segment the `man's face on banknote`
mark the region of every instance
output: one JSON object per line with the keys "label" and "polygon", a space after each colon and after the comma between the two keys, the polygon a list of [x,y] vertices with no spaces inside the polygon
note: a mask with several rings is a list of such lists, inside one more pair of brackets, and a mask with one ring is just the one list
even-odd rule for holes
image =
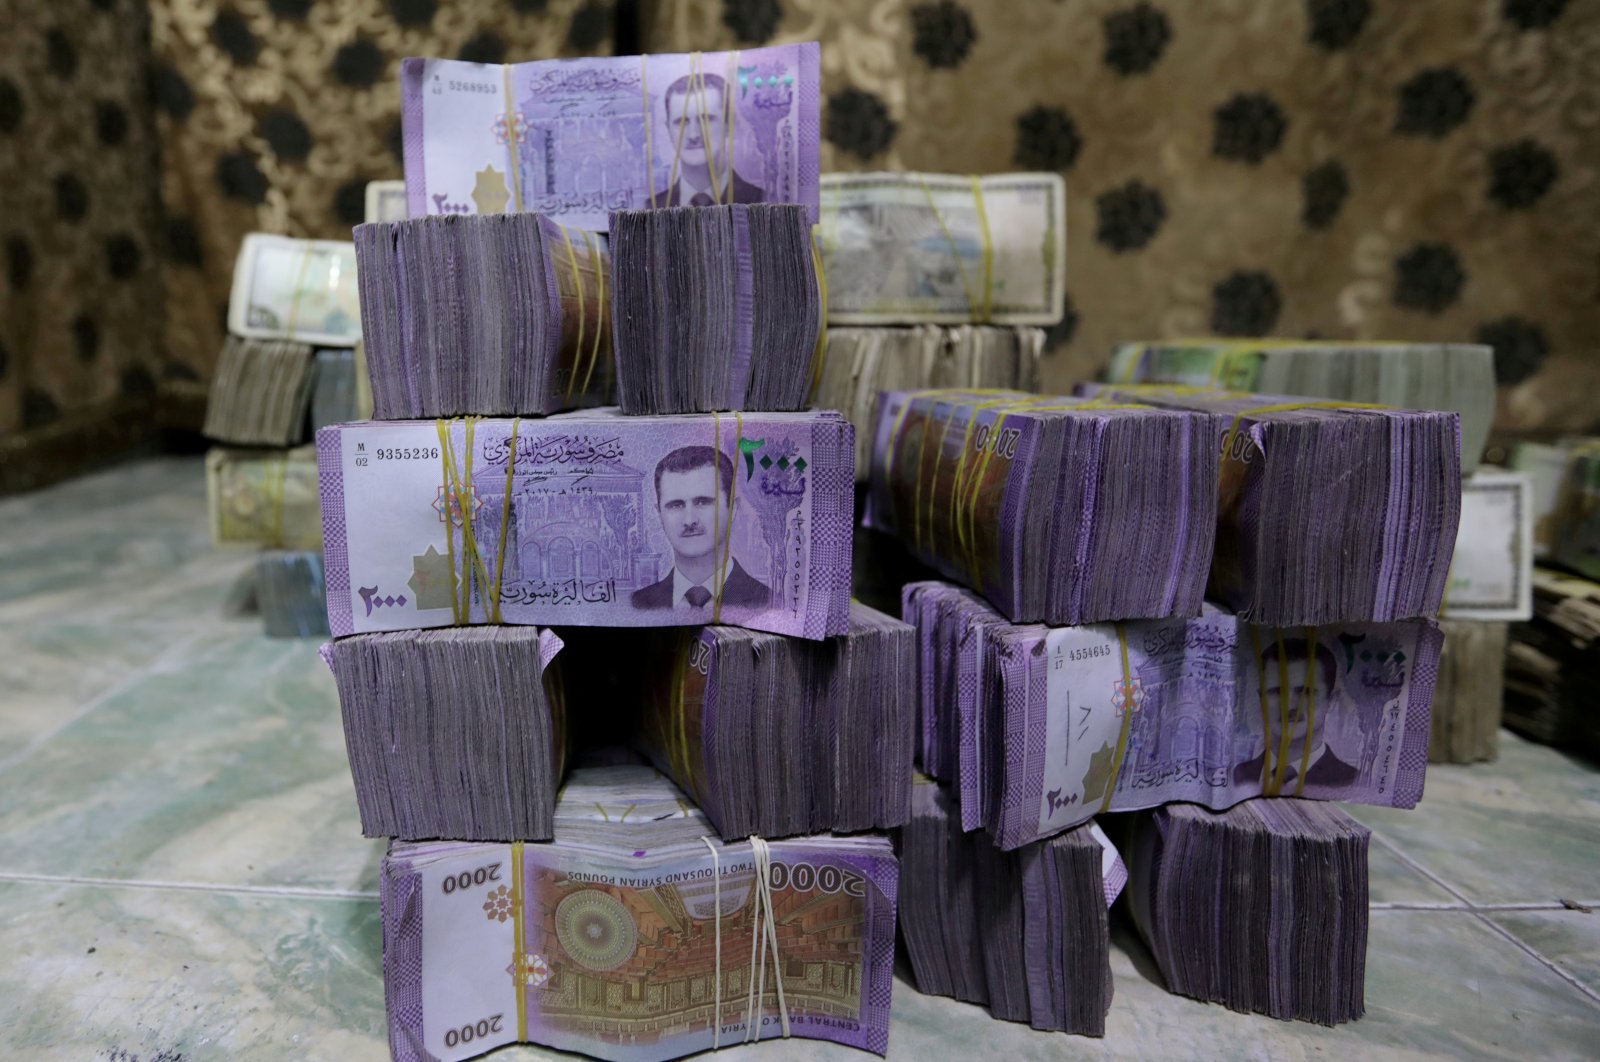
{"label": "man's face on banknote", "polygon": [[719,168],[724,164],[719,149],[725,139],[723,89],[716,85],[706,85],[703,89],[672,93],[666,103],[669,130],[675,144],[681,139],[681,159],[684,165],[698,168],[707,166],[708,154]]}
{"label": "man's face on banknote", "polygon": [[713,465],[707,464],[685,471],[666,471],[661,474],[658,498],[662,525],[675,552],[684,558],[705,557],[717,544],[717,537],[728,535],[729,521],[726,500],[719,487],[717,471]]}

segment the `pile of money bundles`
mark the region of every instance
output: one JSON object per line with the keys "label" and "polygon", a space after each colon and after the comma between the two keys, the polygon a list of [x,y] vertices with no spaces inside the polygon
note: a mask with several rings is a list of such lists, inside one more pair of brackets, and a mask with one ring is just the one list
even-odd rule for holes
{"label": "pile of money bundles", "polygon": [[904,617],[919,629],[920,657],[934,674],[919,711],[933,722],[927,741],[944,749],[934,762],[954,784],[966,826],[988,828],[1001,848],[1012,849],[1086,821],[1099,812],[1131,810],[1182,800],[1221,809],[1260,794],[1410,807],[1421,797],[1427,760],[1432,700],[1441,636],[1432,620],[1281,629],[1259,627],[1211,606],[1200,618],[1059,627],[1006,624],[973,597],[940,583],[908,586]]}
{"label": "pile of money bundles", "polygon": [[618,403],[626,414],[703,412],[713,410],[796,410],[806,407],[822,312],[805,207],[794,204],[737,205],[627,211],[612,214],[610,234],[614,266],[613,307]]}
{"label": "pile of money bundles", "polygon": [[1432,711],[1432,729],[1429,750],[1429,762],[1468,763],[1495,760],[1498,750],[1498,734],[1502,718],[1509,623],[1492,621],[1443,619],[1439,623],[1443,639]]}
{"label": "pile of money bundles", "polygon": [[1217,454],[1214,416],[1126,403],[1032,396],[1011,392],[889,392],[881,398],[875,429],[866,516],[868,526],[897,534],[920,560],[980,591],[998,610],[1015,622],[1084,623],[1198,614],[1211,558],[1217,500]]}
{"label": "pile of money bundles", "polygon": [[1117,347],[1105,377],[1113,384],[1167,384],[1319,398],[1356,403],[1378,403],[1399,408],[1458,412],[1461,418],[1461,463],[1464,474],[1474,471],[1485,446],[1494,412],[1496,389],[1492,348],[1481,344],[1318,341],[1286,339],[1205,339],[1126,343]]}
{"label": "pile of money bundles", "polygon": [[451,422],[366,422],[325,428],[318,435],[331,629],[335,635],[487,621],[538,625],[665,626],[725,623],[813,639],[848,633],[854,429],[835,412],[631,416],[600,409],[536,419],[471,419]]}
{"label": "pile of money bundles", "polygon": [[1218,428],[1213,445],[1222,452],[1215,552],[1208,595],[1252,621],[1276,627],[1358,620],[1389,621],[1438,613],[1457,532],[1461,498],[1459,416],[1455,413],[1370,407],[1281,396],[1179,388],[1083,385],[1095,397],[1211,414]]}
{"label": "pile of money bundles", "polygon": [[288,446],[304,441],[308,408],[312,399],[315,372],[311,346],[283,340],[252,340],[231,336],[225,341],[210,388],[203,429],[206,436],[226,443],[246,445]]}
{"label": "pile of money bundles", "polygon": [[900,878],[900,925],[920,991],[988,1005],[995,1018],[1029,1022],[1034,1028],[1101,1037],[1112,996],[1108,908],[1127,879],[1120,857],[1096,825],[1087,824],[1013,852],[1000,852],[983,833],[964,833],[948,790],[921,776],[913,789],[912,819],[899,832]]}
{"label": "pile of money bundles", "polygon": [[337,684],[348,754],[364,836],[495,840],[548,839],[551,835],[553,809],[565,759],[564,690],[556,657],[563,643],[553,632],[529,627],[483,626],[351,636],[330,642],[322,650]]}
{"label": "pile of money bundles", "polygon": [[564,229],[549,219],[532,213],[432,217],[355,227],[365,351],[375,414],[379,419],[479,415],[541,414],[609,401],[613,377],[609,307],[610,263],[603,236]]}
{"label": "pile of money bundles", "polygon": [[520,1040],[618,1062],[654,1062],[748,1041],[789,1035],[834,1042],[883,1054],[887,1048],[895,946],[897,863],[888,839],[874,835],[718,842],[708,821],[647,766],[575,769],[555,810],[553,844],[393,843],[381,873],[385,987],[391,1049],[397,1059],[463,1059]]}
{"label": "pile of money bundles", "polygon": [[1332,1025],[1358,1018],[1364,1013],[1364,982],[1368,920],[1368,851],[1370,831],[1336,807],[1295,800],[1252,800],[1221,813],[1179,803],[1138,816],[1129,850],[1128,896],[1136,925],[1153,952],[1164,979],[1172,991],[1241,1011]]}

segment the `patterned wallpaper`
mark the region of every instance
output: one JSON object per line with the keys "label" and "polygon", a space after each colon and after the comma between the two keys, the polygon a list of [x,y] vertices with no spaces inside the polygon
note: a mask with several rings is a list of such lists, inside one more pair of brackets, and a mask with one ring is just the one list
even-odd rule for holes
{"label": "patterned wallpaper", "polygon": [[1068,317],[1053,332],[1045,379],[1057,387],[1098,371],[1118,339],[1211,333],[1482,340],[1497,348],[1501,429],[1553,431],[1593,426],[1600,412],[1600,0],[786,0],[148,0],[0,0],[0,20],[21,44],[0,51],[0,231],[6,275],[0,289],[0,433],[36,426],[118,396],[209,376],[220,346],[233,257],[242,233],[255,229],[340,238],[360,216],[365,181],[399,175],[397,59],[410,53],[496,60],[611,52],[618,39],[648,51],[731,48],[811,38],[824,42],[824,169],[1059,170],[1069,191]]}

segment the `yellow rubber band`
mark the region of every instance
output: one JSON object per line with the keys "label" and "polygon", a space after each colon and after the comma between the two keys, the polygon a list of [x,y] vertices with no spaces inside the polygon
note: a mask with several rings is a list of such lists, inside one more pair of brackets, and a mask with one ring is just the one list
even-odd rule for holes
{"label": "yellow rubber band", "polygon": [[296,333],[301,302],[303,297],[305,280],[313,253],[312,245],[307,240],[302,253],[300,267],[297,273],[297,278],[292,291],[288,320],[286,324],[286,339],[294,340]]}
{"label": "yellow rubber band", "polygon": [[1124,623],[1116,622],[1116,627],[1120,649],[1125,701],[1123,718],[1106,789],[1099,811],[1102,815],[1109,810],[1124,761],[1133,716],[1135,709],[1128,644]]}
{"label": "yellow rubber band", "polygon": [[815,402],[821,384],[828,349],[827,342],[828,315],[827,310],[828,290],[824,263],[819,244],[820,224],[811,227],[811,246],[813,263],[819,291],[820,315],[819,332],[815,348],[810,393],[810,401]]}
{"label": "yellow rubber band", "polygon": [[524,927],[526,918],[525,908],[526,892],[524,884],[524,860],[523,841],[514,841],[511,845],[512,878],[511,887],[511,900],[514,938],[513,967],[516,972],[516,989],[518,1042],[528,1040],[527,987],[527,958]]}
{"label": "yellow rubber band", "polygon": [[578,330],[574,348],[576,352],[574,363],[569,379],[565,400],[570,402],[577,375],[577,360],[581,355],[586,327],[585,301],[582,281],[569,229],[563,226],[558,225],[563,235],[578,305]]}
{"label": "yellow rubber band", "polygon": [[1263,756],[1262,775],[1259,784],[1264,795],[1268,792],[1272,757],[1272,746],[1270,730],[1270,717],[1265,685],[1265,675],[1261,665],[1262,651],[1258,628],[1252,624],[1246,624],[1250,634],[1253,653],[1252,660],[1257,679],[1257,683],[1263,729]]}
{"label": "yellow rubber band", "polygon": [[520,178],[520,156],[519,152],[520,138],[516,128],[515,107],[511,84],[511,64],[502,64],[503,78],[506,109],[505,113],[508,144],[511,150],[510,167],[515,208],[518,213],[524,210]]}
{"label": "yellow rubber band", "polygon": [[585,229],[584,236],[591,263],[596,271],[597,285],[597,319],[593,345],[583,384],[579,391],[580,396],[588,393],[594,370],[600,359],[602,340],[606,333],[606,280],[604,270],[604,262],[593,234]]}
{"label": "yellow rubber band", "polygon": [[1316,663],[1316,653],[1318,645],[1318,628],[1309,625],[1306,629],[1308,643],[1307,680],[1307,714],[1306,739],[1304,743],[1295,790],[1296,797],[1302,795],[1305,783],[1312,737],[1314,733],[1316,701],[1316,676],[1318,669]]}

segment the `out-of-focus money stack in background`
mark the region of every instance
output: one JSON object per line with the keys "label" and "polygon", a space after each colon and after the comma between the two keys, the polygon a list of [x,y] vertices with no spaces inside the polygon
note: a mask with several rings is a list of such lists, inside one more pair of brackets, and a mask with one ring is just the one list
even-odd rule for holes
{"label": "out-of-focus money stack in background", "polygon": [[360,362],[361,337],[353,244],[253,233],[244,240],[235,264],[228,314],[229,333],[208,395],[204,435],[220,444],[207,455],[207,491],[213,541],[218,546],[244,545],[266,550],[254,571],[253,599],[268,635],[279,637],[324,635],[328,632],[324,593],[321,516],[315,453],[308,444],[312,432],[328,424],[354,420],[370,409],[370,390]]}

